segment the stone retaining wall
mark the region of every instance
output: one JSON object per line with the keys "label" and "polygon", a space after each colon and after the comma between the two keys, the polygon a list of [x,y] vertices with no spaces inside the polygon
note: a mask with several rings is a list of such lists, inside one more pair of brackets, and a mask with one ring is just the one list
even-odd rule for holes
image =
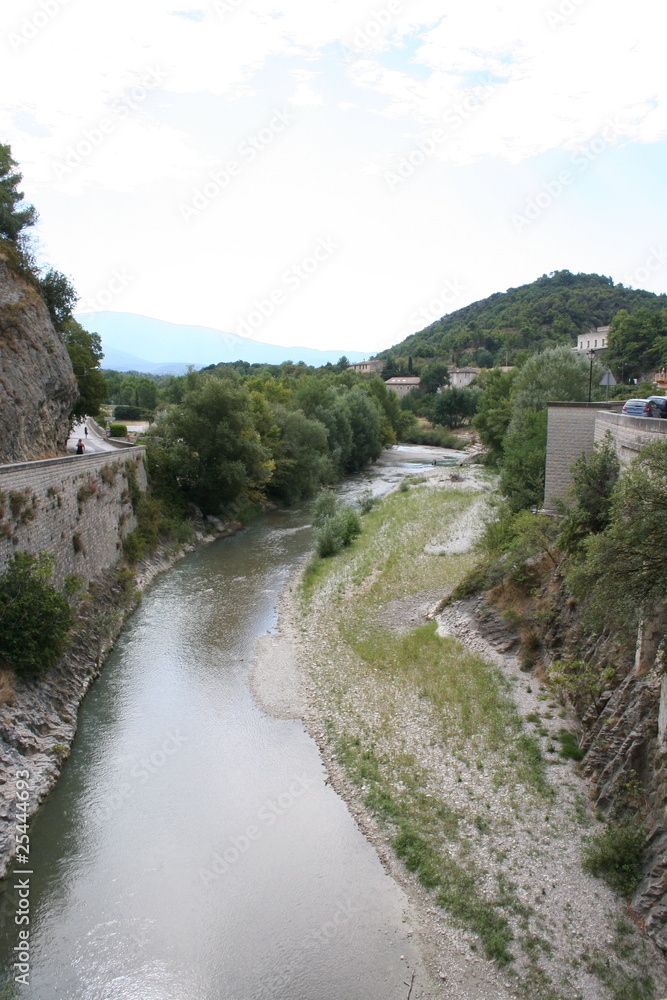
{"label": "stone retaining wall", "polygon": [[667,419],[661,418],[648,418],[625,415],[618,413],[604,412],[597,415],[595,426],[595,442],[602,441],[607,431],[611,432],[621,465],[628,465],[645,445],[655,440],[667,440]]}
{"label": "stone retaining wall", "polygon": [[125,536],[136,527],[129,489],[129,478],[135,478],[141,490],[146,490],[143,447],[126,448],[121,451],[51,459],[0,466],[0,570],[16,551],[38,552],[47,551],[54,556],[54,583],[60,588],[68,574],[76,574],[86,584],[117,563]]}

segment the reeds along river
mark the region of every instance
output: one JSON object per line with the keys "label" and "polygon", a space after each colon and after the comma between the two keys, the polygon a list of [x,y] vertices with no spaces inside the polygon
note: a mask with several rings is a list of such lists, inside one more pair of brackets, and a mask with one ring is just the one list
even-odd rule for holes
{"label": "reeds along river", "polygon": [[[80,1000],[358,1000],[384,1000],[405,995],[406,962],[417,959],[405,938],[404,895],[382,867],[341,801],[326,783],[317,748],[298,720],[277,720],[261,712],[249,689],[249,663],[256,637],[274,627],[277,595],[312,542],[307,507],[265,516],[236,537],[202,547],[156,581],[126,627],[101,676],[84,701],[74,748],[54,791],[38,813],[30,831],[29,925],[15,923],[20,876],[10,877],[4,889],[0,955],[5,986],[0,997]],[[344,486],[347,493],[369,486],[381,492],[400,470],[385,467]],[[21,928],[29,930],[29,977],[16,984],[14,967]]]}

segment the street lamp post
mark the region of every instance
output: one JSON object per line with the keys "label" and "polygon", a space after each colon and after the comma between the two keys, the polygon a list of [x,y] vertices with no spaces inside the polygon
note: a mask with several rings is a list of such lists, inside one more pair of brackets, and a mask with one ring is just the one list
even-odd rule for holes
{"label": "street lamp post", "polygon": [[590,361],[589,376],[588,402],[591,403],[592,385],[592,370],[593,360],[595,356],[595,353],[593,349],[588,352]]}

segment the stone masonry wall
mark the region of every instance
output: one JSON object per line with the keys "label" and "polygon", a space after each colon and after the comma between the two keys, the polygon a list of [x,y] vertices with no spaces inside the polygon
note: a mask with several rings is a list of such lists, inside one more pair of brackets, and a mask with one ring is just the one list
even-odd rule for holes
{"label": "stone masonry wall", "polygon": [[595,422],[601,410],[607,409],[610,404],[603,403],[549,402],[548,408],[547,454],[545,472],[545,507],[549,509],[553,508],[555,499],[564,497],[571,482],[570,466],[583,452],[587,454],[593,451],[595,439]]}
{"label": "stone masonry wall", "polygon": [[644,446],[654,440],[667,440],[667,419],[638,417],[606,412],[602,412],[597,415],[595,426],[595,442],[602,441],[607,431],[611,432],[621,465],[626,465],[630,463]]}
{"label": "stone masonry wall", "polygon": [[0,466],[0,571],[15,551],[39,552],[48,550],[54,557],[54,583],[60,588],[68,574],[77,574],[86,584],[117,563],[124,539],[136,526],[128,485],[128,474],[133,470],[140,489],[146,490],[146,476],[143,461],[145,450],[142,446],[119,451]]}

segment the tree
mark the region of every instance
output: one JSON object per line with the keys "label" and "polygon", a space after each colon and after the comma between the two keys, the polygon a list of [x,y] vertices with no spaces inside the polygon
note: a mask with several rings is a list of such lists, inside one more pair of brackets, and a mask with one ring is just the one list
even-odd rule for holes
{"label": "tree", "polygon": [[607,627],[633,635],[639,622],[653,614],[656,608],[664,602],[664,584],[662,577],[667,540],[667,443],[660,441],[647,445],[629,467],[620,476],[613,492],[608,527],[605,531],[588,536],[584,544],[584,558],[567,577],[568,587],[583,604],[586,623],[597,631]]}
{"label": "tree", "polygon": [[449,366],[441,362],[432,362],[422,370],[420,387],[423,392],[428,393],[436,393],[438,389],[450,384],[449,373]]}
{"label": "tree", "polygon": [[71,415],[78,418],[88,415],[95,416],[99,411],[100,404],[107,398],[108,392],[107,382],[99,368],[100,362],[104,356],[99,335],[86,331],[75,319],[69,318],[63,324],[61,333],[71,360],[77,382],[79,394]]}
{"label": "tree", "polygon": [[621,372],[624,378],[639,378],[644,374],[650,372],[662,361],[667,360],[667,353],[664,349],[667,344],[667,309],[653,309],[646,307],[641,307],[631,314],[624,310],[619,311],[614,317],[609,332],[607,358],[614,372],[620,377]]}
{"label": "tree", "polygon": [[78,300],[78,296],[74,287],[64,274],[51,268],[45,276],[41,278],[39,282],[43,297],[49,311],[54,327],[58,330],[62,330],[66,321],[72,318],[72,312],[75,305]]}
{"label": "tree", "polygon": [[155,478],[158,492],[183,506],[190,501],[207,513],[222,514],[232,503],[260,499],[273,470],[273,462],[268,448],[262,444],[254,422],[250,394],[234,371],[228,370],[223,375],[191,372],[187,377],[188,388],[180,405],[170,409],[158,423],[155,438],[148,448],[149,466]]}
{"label": "tree", "polygon": [[68,636],[74,620],[67,599],[56,591],[51,582],[53,571],[53,557],[46,553],[35,556],[22,551],[13,555],[0,579],[0,662],[24,676],[36,676],[57,662],[66,649]]}
{"label": "tree", "polygon": [[11,147],[0,143],[0,234],[13,242],[18,240],[24,229],[32,226],[36,223],[38,216],[34,206],[27,205],[20,207],[24,200],[24,195],[18,188],[23,176],[16,170],[17,164],[11,155]]}
{"label": "tree", "polygon": [[512,415],[511,392],[517,372],[516,368],[504,373],[499,369],[491,369],[490,371],[480,373],[476,381],[482,392],[473,421],[473,426],[478,430],[481,441],[491,449],[491,460],[496,462],[502,457],[502,444]]}
{"label": "tree", "polygon": [[433,409],[433,418],[435,422],[442,424],[451,428],[455,428],[463,424],[474,415],[480,395],[480,390],[476,388],[462,388],[452,387],[436,397]]}
{"label": "tree", "polygon": [[583,454],[577,458],[570,468],[572,475],[572,484],[569,491],[568,502],[563,509],[562,529],[559,538],[559,546],[569,551],[575,550],[581,541],[589,535],[603,531],[609,524],[613,491],[619,476],[620,465],[610,432],[608,430],[602,443],[597,443],[592,455]]}
{"label": "tree", "polygon": [[510,509],[514,512],[536,505],[542,505],[544,494],[546,445],[547,433],[547,409],[536,411],[521,408],[513,417],[508,431],[503,443],[503,456],[500,487],[508,502]]}

